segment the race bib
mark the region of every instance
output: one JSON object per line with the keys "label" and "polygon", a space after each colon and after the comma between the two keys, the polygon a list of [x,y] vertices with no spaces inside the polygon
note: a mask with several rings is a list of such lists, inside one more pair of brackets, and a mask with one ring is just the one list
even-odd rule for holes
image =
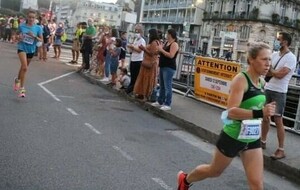
{"label": "race bib", "polygon": [[238,137],[238,139],[244,140],[251,139],[259,139],[261,135],[261,120],[243,120],[241,124],[241,129],[240,133]]}
{"label": "race bib", "polygon": [[23,34],[23,41],[24,43],[32,45],[34,43],[35,39],[32,37],[26,34]]}

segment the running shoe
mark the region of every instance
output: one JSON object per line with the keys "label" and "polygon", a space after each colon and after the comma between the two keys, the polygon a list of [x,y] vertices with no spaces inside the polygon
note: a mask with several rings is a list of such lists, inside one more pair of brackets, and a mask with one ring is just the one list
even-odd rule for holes
{"label": "running shoe", "polygon": [[188,185],[186,184],[184,179],[186,178],[187,174],[182,171],[179,171],[177,175],[177,178],[178,186],[177,190],[188,190],[190,186],[191,185]]}
{"label": "running shoe", "polygon": [[14,91],[18,91],[20,88],[20,80],[17,78],[15,78],[14,81]]}
{"label": "running shoe", "polygon": [[19,95],[18,96],[22,98],[25,98],[26,94],[25,96],[26,91],[24,87],[23,87],[19,89]]}

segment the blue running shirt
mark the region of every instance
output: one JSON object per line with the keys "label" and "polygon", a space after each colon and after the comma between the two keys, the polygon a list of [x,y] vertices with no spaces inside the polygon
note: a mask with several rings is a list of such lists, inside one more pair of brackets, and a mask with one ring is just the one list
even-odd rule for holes
{"label": "blue running shirt", "polygon": [[29,26],[25,23],[20,24],[20,25],[18,30],[23,37],[23,40],[19,42],[18,43],[17,48],[18,46],[18,50],[21,50],[25,52],[26,53],[34,53],[36,50],[36,46],[37,40],[28,35],[26,34],[30,32],[31,32],[35,35],[33,36],[38,36],[42,35],[42,28],[39,26],[35,24],[31,26]]}

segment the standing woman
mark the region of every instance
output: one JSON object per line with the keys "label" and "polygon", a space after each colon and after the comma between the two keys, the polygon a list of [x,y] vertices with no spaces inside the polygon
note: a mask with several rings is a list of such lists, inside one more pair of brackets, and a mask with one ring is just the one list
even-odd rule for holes
{"label": "standing woman", "polygon": [[143,101],[147,101],[156,85],[156,75],[157,71],[158,55],[158,48],[160,45],[160,40],[158,35],[158,31],[155,29],[150,29],[149,32],[149,43],[146,47],[142,45],[139,46],[140,49],[144,51],[144,58],[142,63],[140,69],[134,88],[134,95],[137,95],[137,97],[142,99]]}
{"label": "standing woman", "polygon": [[53,46],[55,55],[51,58],[54,58],[59,59],[61,54],[61,48],[62,42],[61,38],[64,34],[64,28],[63,28],[64,26],[62,22],[61,21],[58,25],[58,27],[55,32],[54,37]]}
{"label": "standing woman", "polygon": [[160,91],[158,99],[158,102],[153,103],[152,105],[155,106],[163,106],[159,109],[166,111],[171,110],[172,94],[172,88],[173,76],[176,70],[176,58],[178,53],[179,47],[177,41],[177,37],[175,29],[169,29],[167,32],[167,41],[164,46],[160,46],[158,50],[160,52],[159,67],[160,67],[159,76]]}
{"label": "standing woman", "polygon": [[231,84],[227,106],[227,110],[223,112],[224,125],[218,140],[213,158],[210,164],[205,164],[197,166],[194,170],[187,174],[180,171],[178,174],[178,190],[189,190],[190,183],[210,178],[220,176],[223,172],[237,155],[240,155],[244,168],[248,182],[249,189],[254,190],[263,190],[263,155],[260,142],[261,119],[265,117],[269,117],[274,115],[276,106],[274,102],[264,105],[266,99],[263,88],[264,84],[264,80],[260,76],[266,75],[271,64],[271,50],[269,46],[263,43],[256,43],[251,45],[248,50],[248,56],[247,61],[249,66],[246,72],[242,72],[235,76]]}
{"label": "standing woman", "polygon": [[25,87],[24,89],[25,77],[26,73],[31,60],[33,57],[36,50],[37,42],[41,43],[43,39],[41,27],[35,24],[36,13],[34,11],[30,10],[27,14],[27,19],[25,23],[20,24],[18,31],[18,41],[19,41],[17,45],[18,49],[18,55],[21,65],[17,78],[15,78],[14,85],[14,90],[19,92],[19,97],[25,97]]}
{"label": "standing woman", "polygon": [[99,45],[97,58],[98,60],[98,70],[97,75],[101,78],[105,77],[104,76],[104,70],[105,56],[105,52],[107,47],[107,43],[109,35],[109,28],[106,26],[105,25],[104,29],[100,35],[100,41]]}

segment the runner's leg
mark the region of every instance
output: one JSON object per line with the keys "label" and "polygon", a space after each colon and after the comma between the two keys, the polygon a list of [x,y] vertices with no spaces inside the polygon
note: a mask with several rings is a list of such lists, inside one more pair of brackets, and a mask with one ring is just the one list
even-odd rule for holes
{"label": "runner's leg", "polygon": [[223,172],[229,165],[233,159],[234,158],[227,157],[224,155],[216,148],[215,151],[211,164],[206,164],[200,165],[198,166],[187,175],[186,180],[189,184],[190,183],[206,179],[207,178],[220,176]]}
{"label": "runner's leg", "polygon": [[19,81],[20,79],[20,87],[22,88],[24,87],[25,77],[28,67],[28,63],[29,65],[27,58],[27,56],[25,52],[19,52],[18,54],[21,65],[19,70],[18,77]]}
{"label": "runner's leg", "polygon": [[240,154],[248,181],[249,186],[251,190],[262,190],[263,188],[263,158],[262,149],[260,148],[255,148],[257,149],[253,149],[245,151],[244,151]]}

